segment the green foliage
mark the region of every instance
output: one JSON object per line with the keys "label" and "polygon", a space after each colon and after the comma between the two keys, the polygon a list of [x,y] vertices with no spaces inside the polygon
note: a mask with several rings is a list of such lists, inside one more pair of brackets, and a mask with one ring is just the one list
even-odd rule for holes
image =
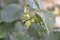
{"label": "green foliage", "polygon": [[21,14],[23,13],[23,11],[21,7],[16,4],[11,4],[7,6],[2,9],[1,14],[1,20],[5,22],[11,22],[19,19]]}
{"label": "green foliage", "polygon": [[18,3],[18,0],[3,0],[5,4],[17,3]]}
{"label": "green foliage", "polygon": [[[17,0],[2,0],[6,2],[6,4],[8,3],[8,5],[6,5],[4,7],[0,7],[0,40],[2,39],[2,40],[5,40],[7,38],[8,39],[8,37],[7,36],[9,36],[9,38],[10,40],[56,40],[54,39],[54,35],[53,35],[53,28],[55,23],[55,20],[54,20],[55,16],[53,15],[53,12],[50,11],[42,10],[42,7],[41,6],[43,6],[41,5],[42,3],[39,3],[39,0],[27,0],[26,2],[25,0],[20,0],[20,4],[16,4]],[[24,13],[24,7],[27,7],[27,13]],[[25,5],[23,5],[25,3]],[[29,13],[28,13],[29,10]],[[23,4],[22,3],[23,3]],[[29,6],[28,6],[29,5]],[[7,34],[8,34],[8,35]],[[3,39],[2,38],[3,38]],[[50,39],[51,38],[51,39]],[[58,40],[58,39],[57,40]]]}

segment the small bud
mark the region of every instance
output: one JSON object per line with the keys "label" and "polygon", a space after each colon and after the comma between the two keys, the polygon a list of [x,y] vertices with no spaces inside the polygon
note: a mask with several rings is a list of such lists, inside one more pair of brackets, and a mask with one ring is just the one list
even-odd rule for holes
{"label": "small bud", "polygon": [[34,23],[36,21],[33,19],[30,20]]}
{"label": "small bud", "polygon": [[31,25],[31,20],[29,20],[25,22],[25,26],[27,30]]}

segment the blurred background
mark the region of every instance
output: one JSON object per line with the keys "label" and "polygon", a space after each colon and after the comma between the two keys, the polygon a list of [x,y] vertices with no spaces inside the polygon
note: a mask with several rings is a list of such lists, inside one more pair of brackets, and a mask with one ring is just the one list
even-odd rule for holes
{"label": "blurred background", "polygon": [[[53,38],[52,38],[53,40],[60,40],[60,0],[41,0],[40,2],[41,2],[41,8],[43,8],[44,10],[49,10],[54,12],[54,15],[55,15],[55,24],[54,24],[54,28],[53,31],[55,32],[52,34]],[[21,4],[24,5],[24,2],[20,0],[0,0],[0,10],[5,7],[7,5],[14,3],[14,4]],[[35,6],[33,6],[35,8]],[[1,38],[0,40],[2,40]],[[32,1],[32,0],[31,0]],[[51,38],[51,37],[50,38]],[[50,40],[51,40],[51,39]]]}

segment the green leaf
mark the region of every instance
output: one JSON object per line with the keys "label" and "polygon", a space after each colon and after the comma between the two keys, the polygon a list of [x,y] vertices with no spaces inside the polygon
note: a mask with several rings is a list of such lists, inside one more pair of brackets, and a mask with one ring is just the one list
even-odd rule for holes
{"label": "green leaf", "polygon": [[39,14],[42,19],[45,25],[45,30],[46,28],[47,34],[45,36],[45,40],[49,40],[52,39],[53,28],[55,24],[55,17],[51,11],[43,11],[40,13],[38,13],[37,12],[38,16]]}
{"label": "green leaf", "polygon": [[1,23],[0,26],[0,38],[5,38],[7,31],[3,29],[3,25]]}
{"label": "green leaf", "polygon": [[52,32],[54,25],[55,21],[55,17],[52,12],[48,11],[43,11],[40,13],[37,14],[40,15],[42,19],[43,20],[45,25],[48,32],[48,33],[51,32]]}
{"label": "green leaf", "polygon": [[21,7],[15,4],[11,4],[5,7],[4,8],[1,13],[1,20],[3,20],[5,22],[11,22],[19,19],[21,14],[23,13],[23,11]]}
{"label": "green leaf", "polygon": [[43,22],[42,18],[37,14],[35,14],[36,20],[39,22]]}
{"label": "green leaf", "polygon": [[1,20],[1,12],[0,14],[0,22]]}
{"label": "green leaf", "polygon": [[25,22],[25,26],[27,30],[31,25],[32,24],[31,20],[29,20]]}
{"label": "green leaf", "polygon": [[40,25],[36,25],[32,24],[30,28],[29,26],[28,32],[33,39],[34,40],[40,40],[40,34],[41,36],[40,32],[40,28],[41,26]]}
{"label": "green leaf", "polygon": [[19,32],[22,31],[24,31],[22,32],[26,31],[24,25],[19,21],[17,21],[15,25],[15,28],[13,28]]}
{"label": "green leaf", "polygon": [[28,34],[26,35],[27,34],[22,35],[17,32],[16,34],[16,32],[12,32],[12,35],[10,35],[10,40],[32,40],[32,39]]}
{"label": "green leaf", "polygon": [[18,0],[4,0],[2,1],[6,4],[17,3],[18,3]]}
{"label": "green leaf", "polygon": [[0,29],[0,38],[5,38],[7,33],[6,30],[4,30]]}
{"label": "green leaf", "polygon": [[55,40],[60,40],[60,32],[55,32],[51,35],[53,36],[52,39]]}
{"label": "green leaf", "polygon": [[32,40],[32,37],[29,36],[26,29],[25,28],[22,23],[19,22],[21,21],[18,21],[15,26],[15,31],[11,33],[13,34],[10,35],[10,40]]}
{"label": "green leaf", "polygon": [[7,33],[8,32],[9,32],[14,28],[14,24],[16,23],[0,23],[0,38],[5,38]]}
{"label": "green leaf", "polygon": [[2,7],[0,5],[0,24],[2,22],[1,17],[1,13]]}
{"label": "green leaf", "polygon": [[0,40],[5,40],[5,38],[0,38]]}

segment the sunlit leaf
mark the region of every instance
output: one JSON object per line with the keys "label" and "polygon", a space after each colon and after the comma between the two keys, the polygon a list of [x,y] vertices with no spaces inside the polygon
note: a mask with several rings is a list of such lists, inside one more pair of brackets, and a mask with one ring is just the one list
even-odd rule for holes
{"label": "sunlit leaf", "polygon": [[31,25],[32,24],[31,20],[29,20],[25,22],[25,26],[27,30]]}
{"label": "sunlit leaf", "polygon": [[37,14],[35,14],[36,20],[39,22],[43,22],[42,18]]}

